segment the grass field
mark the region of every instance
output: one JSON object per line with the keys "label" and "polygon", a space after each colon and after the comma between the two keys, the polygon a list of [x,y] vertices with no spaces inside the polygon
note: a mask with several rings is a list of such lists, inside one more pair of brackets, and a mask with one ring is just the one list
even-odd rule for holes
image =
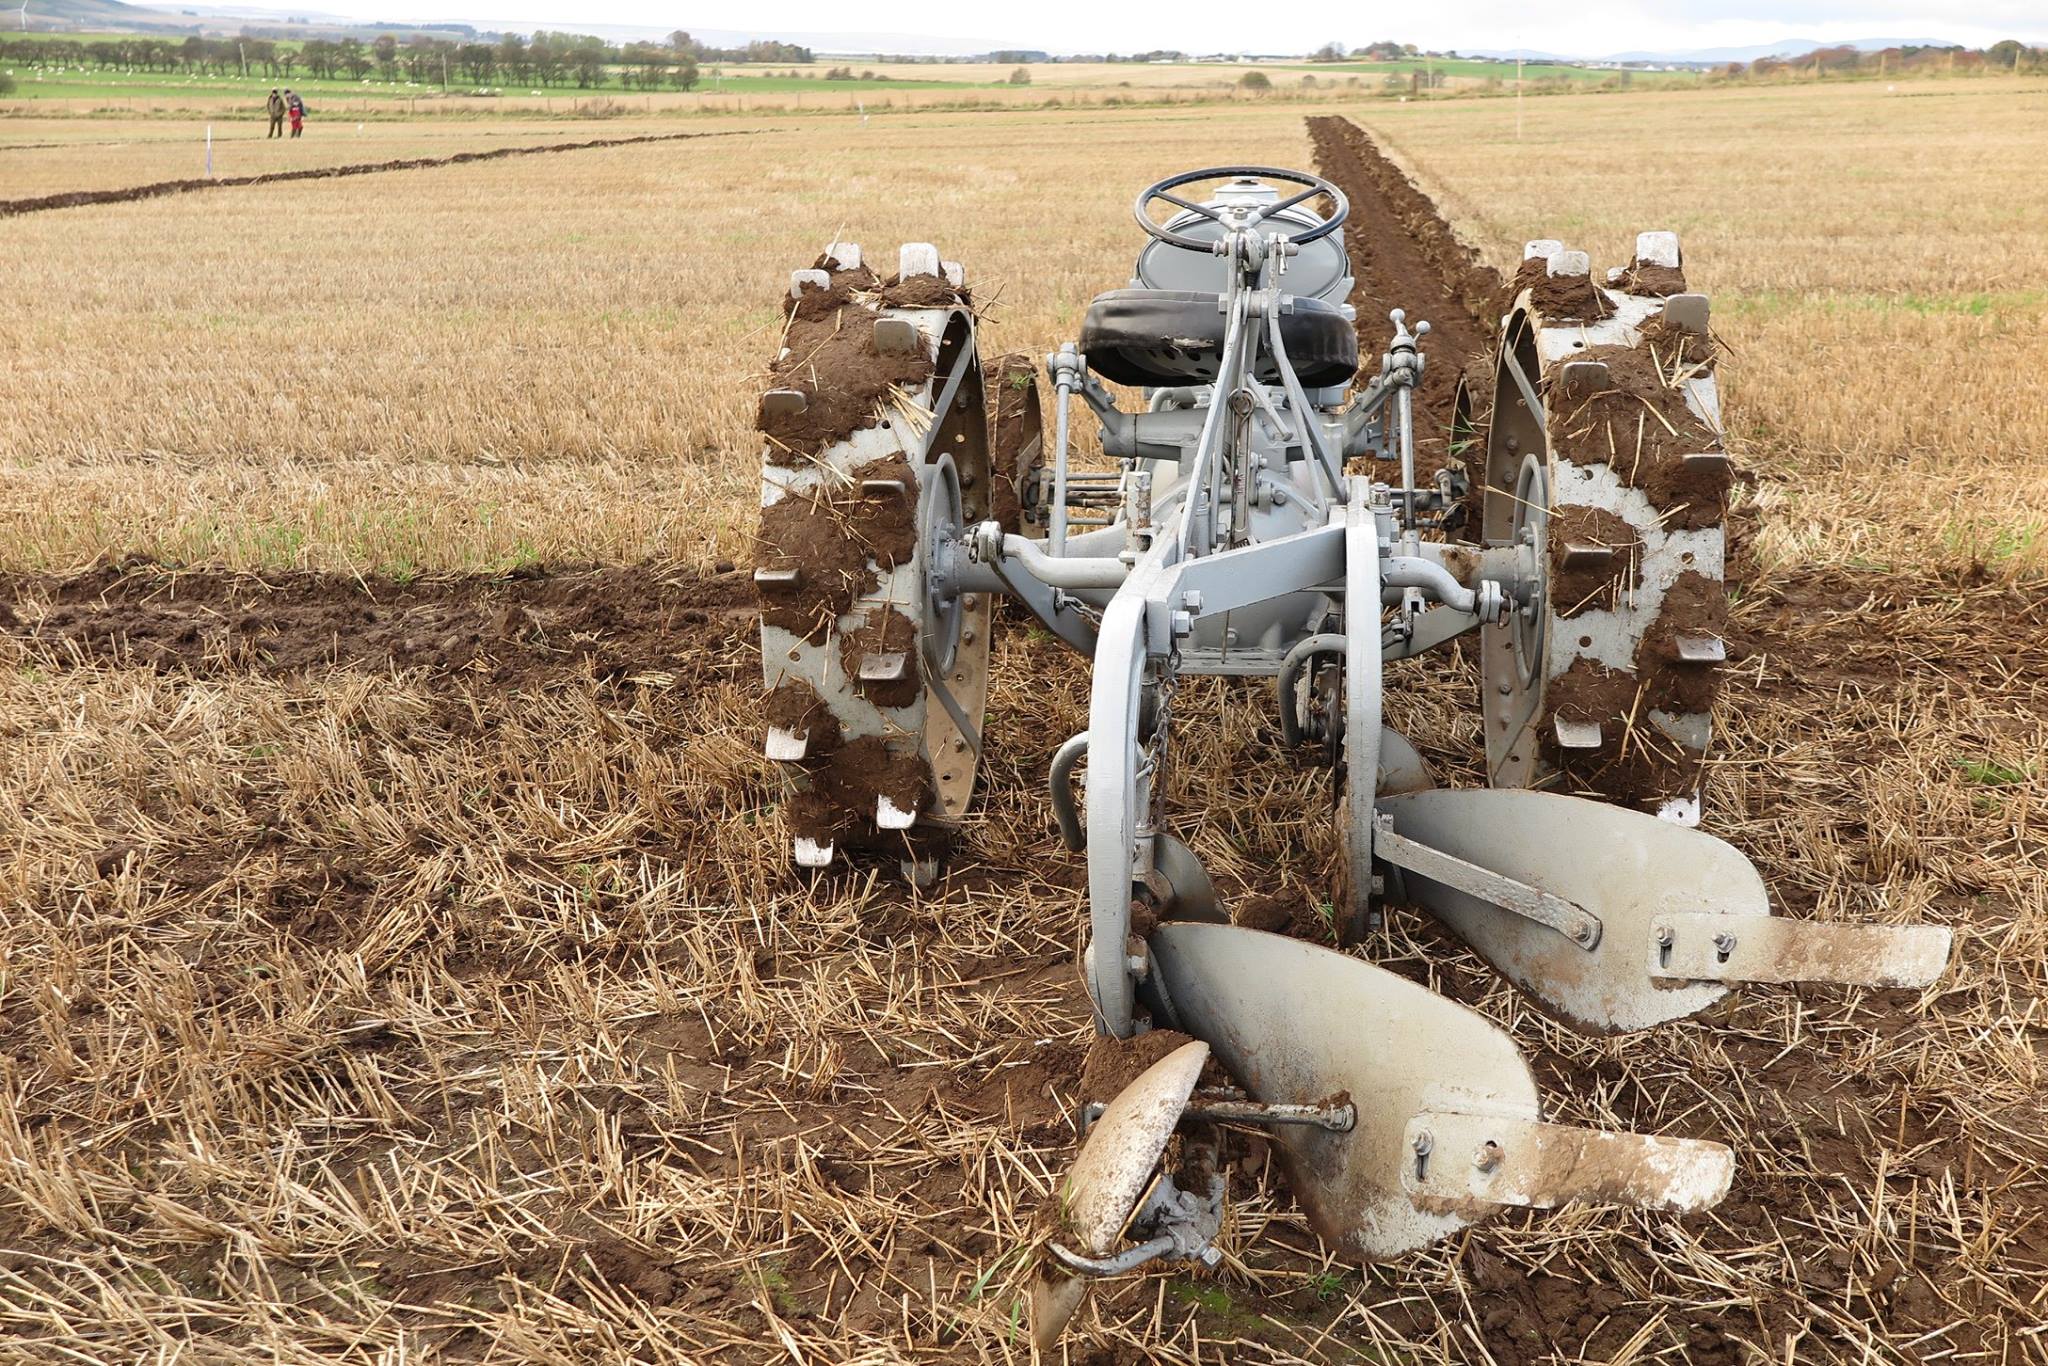
{"label": "grass field", "polygon": [[[800,80],[736,78],[706,81],[690,92],[626,90],[615,84],[596,90],[557,89],[415,90],[345,86],[326,92],[313,117],[321,120],[422,118],[465,119],[569,116],[598,119],[675,115],[884,114],[920,111],[1027,110],[1232,103],[1241,106],[1327,98],[1334,84],[1359,95],[1369,89],[1361,77],[1313,85],[1277,78],[1269,92],[1244,91],[1234,80],[1209,80],[1191,84],[1026,85]],[[259,119],[268,85],[233,94],[175,85],[169,88],[117,90],[98,85],[24,98],[21,93],[0,102],[0,112],[33,117],[141,118],[203,114]]]}
{"label": "grass field", "polygon": [[[496,79],[479,84],[451,70],[446,88],[439,81],[278,79],[111,72],[95,69],[15,70],[18,90],[0,105],[33,113],[56,106],[74,114],[104,107],[119,112],[189,109],[258,109],[270,87],[290,83],[317,109],[390,115],[399,108],[563,112],[610,100],[633,112],[782,108],[815,111],[961,103],[1031,105],[1054,99],[1090,101],[1229,98],[1246,72],[1259,70],[1284,94],[1331,86],[1359,93],[1382,92],[1390,75],[1405,83],[1413,71],[1437,72],[1450,92],[1503,87],[1614,84],[1619,73],[1569,65],[1528,64],[1518,76],[1513,63],[1417,59],[1392,62],[1328,63],[1037,63],[1026,66],[1031,81],[1020,88],[1009,83],[1016,66],[986,63],[818,62],[809,67],[706,62],[693,91],[644,93],[622,87],[614,70],[603,89],[539,88]],[[1628,80],[1644,87],[1682,87],[1700,82],[1696,72],[1634,72]],[[826,80],[824,72],[841,65],[851,70],[854,80]]]}
{"label": "grass field", "polygon": [[[1476,59],[1415,57],[1395,60],[1296,64],[1287,64],[1281,69],[1317,73],[1365,74],[1382,77],[1391,73],[1405,78],[1412,72],[1439,73],[1455,82],[1512,84],[1516,81],[1592,84],[1619,79],[1624,73],[1613,69],[1557,63],[1525,62],[1519,68],[1514,62]],[[1626,73],[1628,81],[1648,85],[1698,85],[1703,74],[1695,71],[1661,71],[1637,70]]]}
{"label": "grass field", "polygon": [[[924,895],[881,880],[798,884],[782,871],[781,788],[759,753],[759,676],[746,574],[758,505],[755,403],[788,274],[830,240],[932,240],[968,264],[990,349],[1042,353],[1073,336],[1089,297],[1128,279],[1137,186],[1204,162],[1310,163],[1304,111],[1363,122],[1496,265],[1548,235],[1618,264],[1638,227],[1679,229],[1692,282],[1713,294],[1740,501],[1733,653],[1707,825],[1749,853],[1789,914],[1949,923],[1961,943],[1952,975],[1927,994],[1757,990],[1698,1020],[1620,1041],[1565,1034],[1416,917],[1396,916],[1372,956],[1479,1008],[1515,1034],[1559,1115],[1730,1141],[1741,1175],[1726,1208],[1688,1220],[1586,1209],[1504,1219],[1404,1262],[1360,1271],[1328,1256],[1275,1184],[1241,1190],[1218,1273],[1133,1280],[1069,1338],[1070,1360],[1492,1362],[2044,1361],[2048,1273],[2041,1011],[2048,926],[2040,757],[2048,748],[2048,183],[2017,171],[2048,153],[2048,86],[2015,80],[1403,104],[1380,102],[704,121],[719,137],[97,205],[5,219],[0,340],[0,848],[0,1358],[89,1362],[1019,1361],[1013,1252],[1073,1150],[1067,1114],[1089,1027],[1072,960],[1085,914],[1079,861],[1060,849],[1043,792],[1051,747],[1087,724],[1085,669],[1019,628],[1001,642],[984,784],[953,879]],[[1262,691],[1191,688],[1191,747],[1218,765],[1176,777],[1173,809],[1227,896],[1270,894],[1312,915],[1334,858],[1327,778],[1281,753]],[[196,148],[161,119],[0,122],[0,172],[10,196],[189,176]],[[1399,670],[1389,713],[1454,781],[1473,780],[1473,679],[1457,664]],[[363,161],[558,138],[559,121],[451,127],[426,117],[366,129]],[[301,149],[232,143],[216,156],[360,158],[319,122]],[[573,137],[676,128],[624,117]]]}
{"label": "grass field", "polygon": [[[453,96],[510,95],[558,99],[565,107],[575,100],[612,96],[630,99],[641,92],[621,85],[615,69],[603,88],[583,90],[571,85],[540,87],[497,80],[479,83],[452,73],[448,84],[367,78],[363,80],[182,75],[144,72],[124,73],[71,69],[51,72],[17,71],[18,87],[12,99],[29,104],[52,99],[222,101],[261,105],[270,89],[288,87],[301,93],[311,109],[321,100],[402,102]],[[926,76],[874,81],[813,79],[750,71],[715,76],[707,72],[697,88],[709,94],[871,94],[877,90],[978,90],[1001,84]]]}

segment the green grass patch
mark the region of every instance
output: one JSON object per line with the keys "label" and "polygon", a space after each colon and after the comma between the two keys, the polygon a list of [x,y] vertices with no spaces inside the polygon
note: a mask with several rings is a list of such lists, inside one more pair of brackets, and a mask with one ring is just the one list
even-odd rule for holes
{"label": "green grass patch", "polygon": [[792,1283],[779,1258],[769,1257],[758,1264],[757,1273],[763,1287],[769,1294],[777,1312],[785,1317],[802,1317],[809,1311],[796,1294]]}
{"label": "green grass patch", "polygon": [[2028,290],[1955,293],[1823,293],[1803,294],[1775,291],[1717,294],[1714,306],[1747,316],[1767,316],[1796,311],[1836,313],[1901,313],[1928,316],[1992,317],[2013,313],[2035,311],[2048,305],[2048,290]]}
{"label": "green grass patch", "polygon": [[[16,90],[9,100],[33,102],[38,99],[164,99],[179,96],[244,97],[258,114],[271,88],[291,88],[304,97],[310,121],[321,116],[322,100],[355,99],[403,100],[408,98],[439,97],[443,92],[439,84],[408,85],[402,80],[390,83],[374,77],[366,81],[315,80],[299,75],[288,78],[264,76],[186,76],[181,74],[85,70],[39,71],[15,67]],[[542,93],[569,99],[625,94],[616,85],[600,92],[560,88]],[[452,79],[447,93],[472,96],[478,89],[500,90],[499,86],[482,87]],[[505,94],[528,94],[528,87],[502,88]]]}
{"label": "green grass patch", "polygon": [[996,88],[998,83],[921,79],[829,80],[814,78],[759,75],[727,75],[721,78],[702,72],[696,93],[727,94],[768,93],[883,94],[894,90],[949,89],[967,90]]}
{"label": "green grass patch", "polygon": [[2018,766],[1987,758],[1960,758],[1952,760],[1967,782],[1981,786],[2001,788],[2022,786],[2031,782],[2034,776],[2034,765]]}
{"label": "green grass patch", "polygon": [[1318,1302],[1326,1304],[1344,1295],[1352,1278],[1348,1274],[1336,1271],[1324,1271],[1315,1274],[1309,1278],[1309,1289]]}
{"label": "green grass patch", "polygon": [[1952,522],[1943,529],[1943,543],[1950,553],[1992,567],[2021,564],[2034,559],[2044,540],[2044,526],[2041,522],[2024,521],[2013,524],[1987,527],[1980,524],[1967,522]]}
{"label": "green grass patch", "polygon": [[1183,1278],[1176,1278],[1168,1284],[1168,1294],[1174,1301],[1193,1307],[1238,1329],[1269,1325],[1269,1319],[1236,1303],[1224,1287],[1212,1284],[1202,1284]]}

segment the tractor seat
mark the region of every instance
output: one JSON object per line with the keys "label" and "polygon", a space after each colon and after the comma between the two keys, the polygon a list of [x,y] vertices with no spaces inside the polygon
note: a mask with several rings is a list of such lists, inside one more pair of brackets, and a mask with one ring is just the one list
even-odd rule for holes
{"label": "tractor seat", "polygon": [[[1110,382],[1146,387],[1166,387],[1213,382],[1216,376],[1226,327],[1218,293],[1129,288],[1105,292],[1094,299],[1084,317],[1079,344],[1092,370]],[[1297,296],[1279,322],[1284,346],[1301,384],[1310,390],[1339,386],[1352,379],[1359,363],[1356,330],[1338,307],[1313,297]],[[1280,383],[1279,368],[1270,354],[1261,352],[1256,380],[1269,384]]]}

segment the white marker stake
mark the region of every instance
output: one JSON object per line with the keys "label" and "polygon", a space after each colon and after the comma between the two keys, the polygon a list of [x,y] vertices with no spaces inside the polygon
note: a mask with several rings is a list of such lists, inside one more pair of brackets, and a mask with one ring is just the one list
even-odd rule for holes
{"label": "white marker stake", "polygon": [[209,123],[206,127],[205,154],[205,167],[208,178],[213,178],[213,126]]}

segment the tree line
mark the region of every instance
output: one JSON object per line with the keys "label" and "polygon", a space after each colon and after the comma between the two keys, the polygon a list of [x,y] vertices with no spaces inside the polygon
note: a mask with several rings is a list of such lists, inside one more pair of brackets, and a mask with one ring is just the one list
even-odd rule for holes
{"label": "tree line", "polygon": [[1848,46],[1826,47],[1795,58],[1763,57],[1748,63],[1730,62],[1714,72],[1725,79],[1751,78],[1793,78],[1817,75],[1867,75],[1999,71],[2033,73],[2048,71],[2048,49],[2006,39],[1979,50],[1954,46],[1898,46],[1870,52]]}
{"label": "tree line", "polygon": [[810,63],[811,50],[780,42],[756,42],[737,49],[717,49],[697,42],[685,31],[672,32],[666,41],[611,44],[592,36],[541,30],[530,35],[505,34],[492,41],[458,41],[421,34],[381,34],[368,41],[353,37],[285,41],[249,36],[223,38],[130,36],[89,40],[46,36],[0,37],[0,61],[32,69],[72,68],[129,73],[362,81],[371,77],[422,85],[444,84],[603,87],[615,78],[627,88],[688,90],[697,84],[702,61]]}

